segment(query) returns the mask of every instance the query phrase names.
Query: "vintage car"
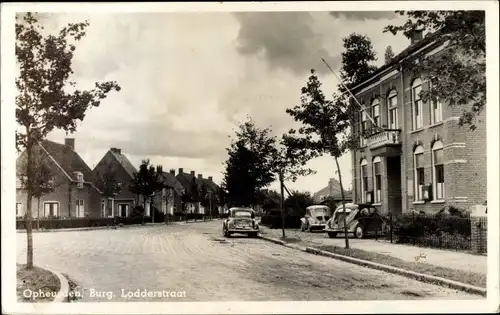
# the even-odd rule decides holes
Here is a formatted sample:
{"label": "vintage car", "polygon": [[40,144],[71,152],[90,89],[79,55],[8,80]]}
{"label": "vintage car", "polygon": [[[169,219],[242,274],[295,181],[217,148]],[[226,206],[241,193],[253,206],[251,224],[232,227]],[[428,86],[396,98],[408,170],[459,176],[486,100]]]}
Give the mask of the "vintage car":
{"label": "vintage car", "polygon": [[373,205],[367,204],[361,204],[347,203],[345,206],[345,213],[342,205],[338,206],[332,217],[327,223],[325,230],[330,238],[336,237],[338,233],[344,233],[344,217],[345,215],[348,233],[352,233],[357,238],[362,238],[369,234],[375,233],[382,234],[383,228],[383,219],[377,209]]}
{"label": "vintage car", "polygon": [[239,207],[229,208],[229,214],[227,218],[223,222],[223,226],[222,228],[224,237],[229,237],[233,234],[246,234],[250,237],[257,237],[259,230],[259,226],[257,221],[255,217],[255,213],[253,209],[249,208]]}
{"label": "vintage car", "polygon": [[326,226],[326,224],[331,215],[330,208],[324,205],[314,205],[306,208],[305,216],[301,220],[301,231],[306,231],[310,232],[314,230],[323,230]]}

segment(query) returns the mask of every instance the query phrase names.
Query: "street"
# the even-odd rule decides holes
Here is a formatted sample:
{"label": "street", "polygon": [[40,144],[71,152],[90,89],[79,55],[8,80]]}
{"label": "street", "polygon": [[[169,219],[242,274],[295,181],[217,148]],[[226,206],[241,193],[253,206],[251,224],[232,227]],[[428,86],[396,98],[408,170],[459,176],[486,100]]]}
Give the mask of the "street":
{"label": "street", "polygon": [[[237,236],[227,239],[221,235],[221,220],[207,222],[85,231],[34,233],[34,262],[41,267],[46,266],[68,276],[78,284],[82,295],[81,301],[272,301],[295,300],[321,301],[328,300],[391,300],[414,299],[479,299],[480,297],[339,261],[298,251],[261,240]],[[134,292],[138,290],[174,292],[174,296],[145,298],[123,295],[123,292]],[[17,263],[25,263],[26,233],[17,233]],[[98,296],[97,292],[113,292]]]}

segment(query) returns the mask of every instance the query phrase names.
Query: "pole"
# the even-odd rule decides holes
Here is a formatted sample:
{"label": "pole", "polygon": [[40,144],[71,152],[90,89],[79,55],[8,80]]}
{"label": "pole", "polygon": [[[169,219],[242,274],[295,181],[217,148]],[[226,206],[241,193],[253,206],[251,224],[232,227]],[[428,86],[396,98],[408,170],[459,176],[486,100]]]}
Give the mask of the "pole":
{"label": "pole", "polygon": [[281,170],[280,170],[279,174],[280,188],[281,197],[280,198],[281,215],[282,223],[282,235],[283,241],[286,237],[285,232],[285,219],[284,200],[284,191],[283,174]]}
{"label": "pole", "polygon": [[360,103],[356,98],[352,92],[350,90],[343,82],[340,77],[336,74],[326,61],[322,58],[321,59],[325,64],[328,68],[335,76],[339,81],[340,83],[346,90],[359,106],[366,114],[369,119],[374,126],[377,126],[374,120],[370,115]]}

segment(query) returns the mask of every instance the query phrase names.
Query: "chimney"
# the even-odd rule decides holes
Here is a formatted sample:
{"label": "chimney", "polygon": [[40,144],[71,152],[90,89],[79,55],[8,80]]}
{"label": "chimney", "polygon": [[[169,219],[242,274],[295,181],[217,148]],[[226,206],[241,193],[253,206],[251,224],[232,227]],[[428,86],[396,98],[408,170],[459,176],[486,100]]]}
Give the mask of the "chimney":
{"label": "chimney", "polygon": [[213,181],[213,177],[211,176],[209,176],[208,179],[211,183]]}
{"label": "chimney", "polygon": [[182,174],[183,172],[183,168],[179,168],[178,171],[179,174]]}
{"label": "chimney", "polygon": [[423,38],[423,30],[414,30],[410,36],[411,42],[411,44],[413,44],[419,41]]}
{"label": "chimney", "polygon": [[170,169],[170,174],[175,176],[175,170],[174,169]]}
{"label": "chimney", "polygon": [[198,174],[198,179],[200,179],[200,181],[203,177],[203,175],[202,174]]}
{"label": "chimney", "polygon": [[74,151],[75,149],[75,139],[73,138],[65,138],[65,145],[69,147]]}
{"label": "chimney", "polygon": [[115,148],[111,148],[110,150],[115,153],[117,154],[121,154],[121,149]]}
{"label": "chimney", "polygon": [[195,171],[191,171],[190,174],[193,176],[195,176]]}

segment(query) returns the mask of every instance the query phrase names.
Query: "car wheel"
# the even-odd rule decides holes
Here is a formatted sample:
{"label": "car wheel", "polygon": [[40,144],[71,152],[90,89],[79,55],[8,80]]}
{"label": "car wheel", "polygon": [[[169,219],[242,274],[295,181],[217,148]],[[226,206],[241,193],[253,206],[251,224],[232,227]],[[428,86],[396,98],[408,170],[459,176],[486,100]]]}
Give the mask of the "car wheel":
{"label": "car wheel", "polygon": [[329,239],[330,238],[336,238],[337,237],[337,233],[335,232],[328,232]]}
{"label": "car wheel", "polygon": [[305,227],[304,223],[301,223],[301,232],[304,232],[305,231]]}
{"label": "car wheel", "polygon": [[232,234],[231,232],[227,231],[226,234],[227,232],[227,237],[230,238]]}
{"label": "car wheel", "polygon": [[364,237],[364,232],[363,228],[359,225],[357,225],[354,231],[354,234],[356,238],[361,239]]}
{"label": "car wheel", "polygon": [[257,233],[253,232],[251,233],[250,234],[249,232],[248,237],[252,238],[256,238],[257,237]]}

